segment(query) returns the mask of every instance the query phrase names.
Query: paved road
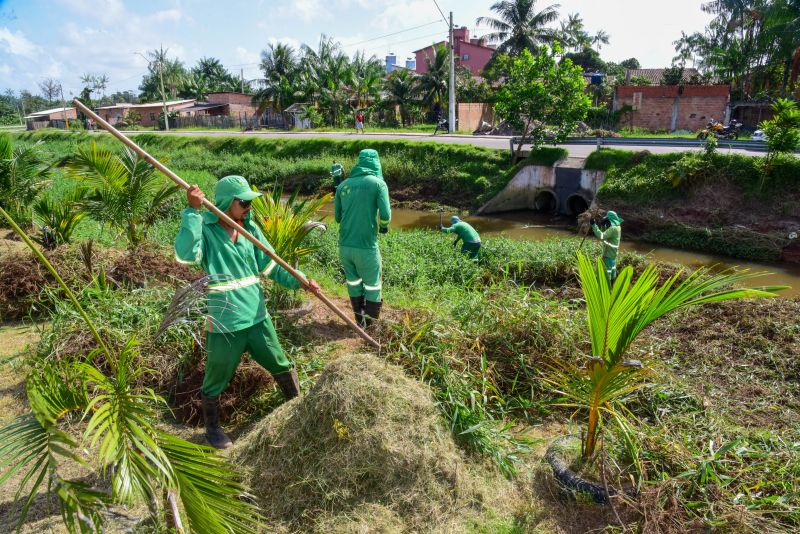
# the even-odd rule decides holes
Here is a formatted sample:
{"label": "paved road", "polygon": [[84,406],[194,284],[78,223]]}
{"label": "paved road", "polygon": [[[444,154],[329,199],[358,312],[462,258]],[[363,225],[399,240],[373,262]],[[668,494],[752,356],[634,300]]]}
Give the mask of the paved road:
{"label": "paved road", "polygon": [[[266,138],[291,138],[295,139],[324,138],[351,140],[362,139],[367,140],[400,140],[460,144],[469,144],[489,148],[508,150],[510,138],[505,136],[486,136],[452,135],[440,134],[435,136],[428,134],[403,134],[371,133],[363,134],[332,132],[250,132],[210,131],[175,132],[146,131],[146,133],[158,133],[164,135],[195,136],[250,136]],[[653,153],[666,153],[679,152],[689,150],[683,147],[624,146],[619,149],[635,151],[640,150],[647,150]],[[596,147],[592,145],[560,145],[568,151],[570,157],[586,158]],[[720,149],[720,153],[737,153],[755,156],[764,156],[763,152],[734,149]],[[142,132],[128,132],[133,134]]]}

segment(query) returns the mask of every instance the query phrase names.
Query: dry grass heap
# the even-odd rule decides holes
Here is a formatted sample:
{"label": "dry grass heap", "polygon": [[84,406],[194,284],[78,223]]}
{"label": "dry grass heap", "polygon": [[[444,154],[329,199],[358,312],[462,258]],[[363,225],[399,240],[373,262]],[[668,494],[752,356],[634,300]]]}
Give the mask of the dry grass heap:
{"label": "dry grass heap", "polygon": [[400,368],[366,355],[349,355],[329,364],[313,388],[304,396],[279,408],[236,444],[232,458],[248,470],[248,481],[261,502],[267,517],[275,518],[291,530],[337,532],[358,531],[368,525],[371,532],[391,532],[449,530],[445,525],[460,516],[461,520],[483,502],[476,479],[468,474],[464,461],[447,430],[443,428],[430,391],[426,386],[405,376]]}

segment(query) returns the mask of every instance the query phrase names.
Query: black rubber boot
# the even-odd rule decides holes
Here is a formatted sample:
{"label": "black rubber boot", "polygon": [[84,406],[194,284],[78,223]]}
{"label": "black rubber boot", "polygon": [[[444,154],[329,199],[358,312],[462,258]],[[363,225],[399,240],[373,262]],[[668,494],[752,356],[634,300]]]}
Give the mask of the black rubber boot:
{"label": "black rubber boot", "polygon": [[356,323],[363,328],[366,326],[365,321],[364,312],[366,304],[365,298],[363,295],[359,297],[351,297],[350,299],[352,307],[354,311],[354,315]]}
{"label": "black rubber boot", "polygon": [[300,389],[298,377],[296,369],[292,369],[291,371],[275,375],[273,377],[280,388],[287,401],[299,395]]}
{"label": "black rubber boot", "polygon": [[371,326],[375,320],[379,319],[381,309],[382,305],[382,302],[375,302],[367,300],[365,310],[365,322],[367,327]]}
{"label": "black rubber boot", "polygon": [[219,396],[209,397],[201,394],[202,398],[203,411],[206,430],[206,439],[212,447],[219,449],[228,449],[232,444],[231,440],[225,433],[219,424]]}

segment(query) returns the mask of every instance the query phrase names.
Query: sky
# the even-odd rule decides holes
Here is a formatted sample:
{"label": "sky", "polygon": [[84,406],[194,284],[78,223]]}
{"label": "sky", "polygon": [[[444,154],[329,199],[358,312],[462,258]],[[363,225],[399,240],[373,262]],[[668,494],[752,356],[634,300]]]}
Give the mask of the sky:
{"label": "sky", "polygon": [[[397,55],[398,63],[418,49],[447,38],[447,27],[442,17],[453,10],[455,26],[468,26],[471,35],[487,33],[488,29],[476,26],[476,17],[494,15],[489,9],[494,0],[181,0],[0,0],[0,91],[27,89],[38,94],[38,83],[47,77],[61,81],[66,96],[80,93],[82,73],[105,74],[111,79],[106,93],[127,90],[136,91],[147,68],[147,61],[139,55],[162,46],[190,68],[202,57],[217,57],[229,70],[249,80],[259,78],[259,53],[271,43],[283,42],[297,47],[305,42],[315,48],[322,33],[335,38],[350,55],[359,49],[383,59],[390,51]],[[635,56],[644,67],[667,67],[675,54],[672,42],[685,32],[701,31],[711,18],[699,9],[704,0],[564,0],[552,2],[539,0],[536,9],[558,3],[560,16],[578,12],[582,17],[587,31],[592,34],[603,28],[610,36],[610,43],[599,50],[605,61],[619,61]]]}

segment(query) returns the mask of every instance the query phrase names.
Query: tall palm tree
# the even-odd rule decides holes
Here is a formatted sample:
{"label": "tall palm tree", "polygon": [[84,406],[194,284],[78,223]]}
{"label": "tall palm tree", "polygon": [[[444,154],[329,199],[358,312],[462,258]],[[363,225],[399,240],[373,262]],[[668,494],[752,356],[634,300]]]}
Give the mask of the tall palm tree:
{"label": "tall palm tree", "polygon": [[486,25],[495,31],[484,36],[489,41],[499,43],[495,54],[504,54],[517,55],[526,49],[537,54],[539,44],[551,42],[553,35],[553,30],[545,26],[557,19],[560,5],[556,4],[548,6],[536,12],[536,0],[503,0],[492,5],[490,10],[498,14],[499,18],[487,17],[479,17],[476,21],[476,25]]}
{"label": "tall palm tree", "polygon": [[419,86],[422,98],[425,103],[430,106],[437,104],[443,104],[444,100],[444,94],[448,90],[449,70],[449,53],[446,46],[442,45],[434,48],[432,56],[426,56],[424,60],[427,67],[427,71],[421,74],[419,80]]}
{"label": "tall palm tree", "polygon": [[172,60],[167,56],[168,50],[161,47],[148,52],[147,55],[150,60],[149,70],[157,78],[162,75],[165,90],[168,91],[173,99],[177,97],[178,90],[186,76],[186,71],[182,62],[177,59]]}
{"label": "tall palm tree", "polygon": [[388,104],[399,106],[401,117],[401,121],[404,126],[409,123],[409,107],[418,102],[419,88],[419,81],[417,75],[405,69],[401,69],[391,72],[384,82],[384,102]]}
{"label": "tall palm tree", "polygon": [[591,44],[597,47],[598,52],[604,44],[609,44],[610,40],[610,36],[608,33],[601,29],[595,35],[591,37]]}
{"label": "tall palm tree", "polygon": [[279,43],[270,45],[262,53],[262,59],[260,65],[264,77],[259,83],[261,88],[253,95],[253,102],[262,113],[269,107],[279,113],[294,101],[294,94],[297,87],[298,69],[296,54],[294,48],[287,44]]}

